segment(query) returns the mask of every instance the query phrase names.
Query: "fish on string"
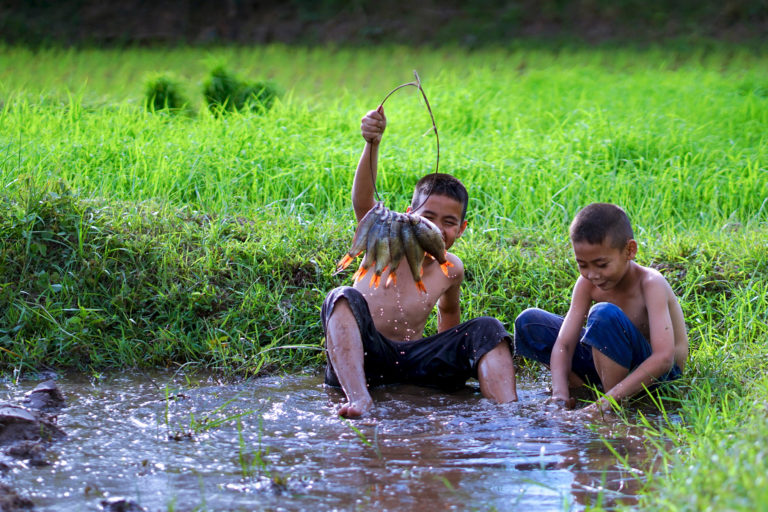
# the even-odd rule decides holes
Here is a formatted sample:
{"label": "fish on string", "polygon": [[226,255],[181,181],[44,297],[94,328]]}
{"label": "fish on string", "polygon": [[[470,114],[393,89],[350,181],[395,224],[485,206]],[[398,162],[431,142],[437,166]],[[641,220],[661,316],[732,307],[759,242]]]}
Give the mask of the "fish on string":
{"label": "fish on string", "polygon": [[417,214],[393,212],[378,202],[360,221],[351,245],[348,251],[337,264],[336,274],[347,268],[356,257],[365,252],[362,263],[353,277],[356,283],[363,279],[372,268],[373,272],[369,286],[378,288],[383,272],[389,268],[390,271],[384,286],[396,285],[397,281],[395,271],[404,258],[407,262],[417,288],[421,293],[426,293],[426,289],[421,278],[423,261],[427,253],[437,261],[442,272],[448,277],[448,267],[454,266],[447,260],[445,245],[439,228],[429,220]]}
{"label": "fish on string", "polygon": [[[362,263],[353,277],[355,282],[359,282],[373,269],[369,286],[378,288],[383,273],[389,268],[389,274],[385,283],[385,288],[397,283],[396,270],[403,260],[406,260],[417,288],[421,293],[427,293],[422,278],[422,266],[424,258],[428,254],[437,261],[442,272],[448,277],[448,267],[453,266],[447,259],[445,245],[439,228],[429,220],[414,213],[402,213],[394,212],[385,207],[381,200],[377,200],[374,205],[359,222],[349,249],[337,264],[334,275],[347,268],[355,258],[364,253]],[[429,113],[436,139],[437,151],[435,174],[439,170],[439,140],[436,123],[418,74],[414,71],[415,81],[403,84],[390,91],[381,103],[379,109],[395,91],[408,86],[414,86],[420,91]],[[432,187],[419,205],[412,205],[412,210],[417,210],[428,198],[432,192]],[[373,179],[375,196],[379,199],[377,190]],[[372,162],[370,168],[373,173]]]}

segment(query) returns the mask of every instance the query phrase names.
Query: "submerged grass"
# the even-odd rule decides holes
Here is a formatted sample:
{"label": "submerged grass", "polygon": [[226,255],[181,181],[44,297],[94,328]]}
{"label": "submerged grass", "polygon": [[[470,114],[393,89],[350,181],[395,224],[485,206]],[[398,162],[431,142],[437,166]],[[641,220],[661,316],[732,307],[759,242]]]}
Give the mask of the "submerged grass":
{"label": "submerged grass", "polygon": [[[509,326],[524,307],[537,306],[564,314],[576,274],[566,234],[569,220],[580,207],[592,201],[614,201],[628,209],[640,246],[638,261],[661,270],[680,297],[691,339],[691,356],[684,380],[676,387],[675,412],[659,424],[631,414],[628,422],[639,422],[652,457],[644,473],[643,510],[753,510],[765,502],[766,444],[768,281],[768,68],[762,53],[731,47],[618,49],[528,48],[487,50],[309,49],[272,46],[252,49],[177,50],[88,51],[4,49],[0,54],[0,319],[0,361],[5,371],[68,367],[91,369],[197,364],[237,375],[316,368],[323,362],[319,308],[325,292],[350,278],[332,275],[335,262],[344,251],[354,228],[348,201],[353,172],[360,151],[359,118],[418,69],[435,114],[441,142],[441,170],[460,177],[470,188],[469,228],[454,248],[467,267],[462,299],[463,317],[492,314]],[[290,86],[269,112],[216,117],[200,103],[185,117],[143,110],[141,75],[166,71],[199,88],[211,61]],[[387,101],[388,125],[377,184],[389,207],[404,210],[416,179],[433,170],[435,146],[429,116],[416,94],[401,93]]]}

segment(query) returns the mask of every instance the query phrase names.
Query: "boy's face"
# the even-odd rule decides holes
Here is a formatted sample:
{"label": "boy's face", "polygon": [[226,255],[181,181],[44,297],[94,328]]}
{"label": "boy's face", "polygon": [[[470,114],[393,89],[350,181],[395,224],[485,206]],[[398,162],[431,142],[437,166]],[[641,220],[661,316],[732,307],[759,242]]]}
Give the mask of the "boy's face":
{"label": "boy's face", "polygon": [[628,270],[630,262],[635,258],[637,247],[635,240],[629,240],[624,248],[617,248],[611,245],[610,240],[606,239],[601,244],[591,244],[587,242],[576,242],[572,243],[575,258],[581,275],[599,289],[604,291],[614,288],[622,279]]}
{"label": "boy's face", "polygon": [[[411,210],[410,205],[407,210],[422,216],[434,223],[440,230],[447,250],[453,245],[455,241],[464,231],[468,222],[462,218],[463,205],[458,201],[448,196],[435,194],[431,194],[419,207],[417,210]],[[423,195],[418,198],[419,204],[423,199]]]}

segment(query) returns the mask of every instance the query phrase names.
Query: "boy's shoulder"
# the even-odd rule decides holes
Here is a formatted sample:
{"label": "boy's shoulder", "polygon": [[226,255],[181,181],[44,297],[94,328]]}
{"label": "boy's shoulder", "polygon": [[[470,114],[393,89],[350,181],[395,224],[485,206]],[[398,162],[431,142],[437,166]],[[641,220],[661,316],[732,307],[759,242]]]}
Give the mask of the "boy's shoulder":
{"label": "boy's shoulder", "polygon": [[636,263],[638,271],[638,276],[641,281],[646,283],[649,282],[661,282],[668,283],[667,279],[664,276],[660,271],[655,268],[649,266],[641,265]]}
{"label": "boy's shoulder", "polygon": [[438,288],[443,290],[442,294],[450,288],[460,285],[463,281],[465,271],[463,262],[458,256],[450,252],[445,252],[446,259],[449,264],[445,272],[440,267],[439,263],[435,260],[430,260],[428,264],[425,259],[423,270],[424,268],[423,278],[432,281]]}
{"label": "boy's shoulder", "polygon": [[454,267],[453,268],[457,270],[461,270],[463,275],[464,264],[462,260],[453,252],[447,251],[446,253],[446,257],[450,263],[452,263]]}
{"label": "boy's shoulder", "polygon": [[674,292],[669,282],[663,274],[658,270],[652,267],[637,264],[639,285],[643,288],[645,294],[655,291],[670,296],[675,296]]}

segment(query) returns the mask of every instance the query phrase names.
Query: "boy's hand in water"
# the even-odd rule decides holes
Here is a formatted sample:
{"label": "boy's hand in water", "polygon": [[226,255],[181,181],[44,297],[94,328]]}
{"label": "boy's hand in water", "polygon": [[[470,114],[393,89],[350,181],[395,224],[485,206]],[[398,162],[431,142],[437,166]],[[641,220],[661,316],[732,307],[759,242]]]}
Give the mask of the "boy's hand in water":
{"label": "boy's hand in water", "polygon": [[556,406],[560,409],[567,410],[571,410],[575,408],[576,402],[575,397],[569,397],[568,398],[551,396],[545,401],[545,405],[552,405]]}
{"label": "boy's hand in water", "polygon": [[608,401],[601,398],[597,402],[593,403],[586,407],[573,412],[572,416],[577,419],[587,422],[605,421],[617,418],[611,405]]}
{"label": "boy's hand in water", "polygon": [[363,138],[368,142],[372,144],[377,144],[381,141],[386,125],[386,118],[383,111],[383,107],[380,106],[378,109],[370,111],[362,118],[361,125],[361,130]]}

